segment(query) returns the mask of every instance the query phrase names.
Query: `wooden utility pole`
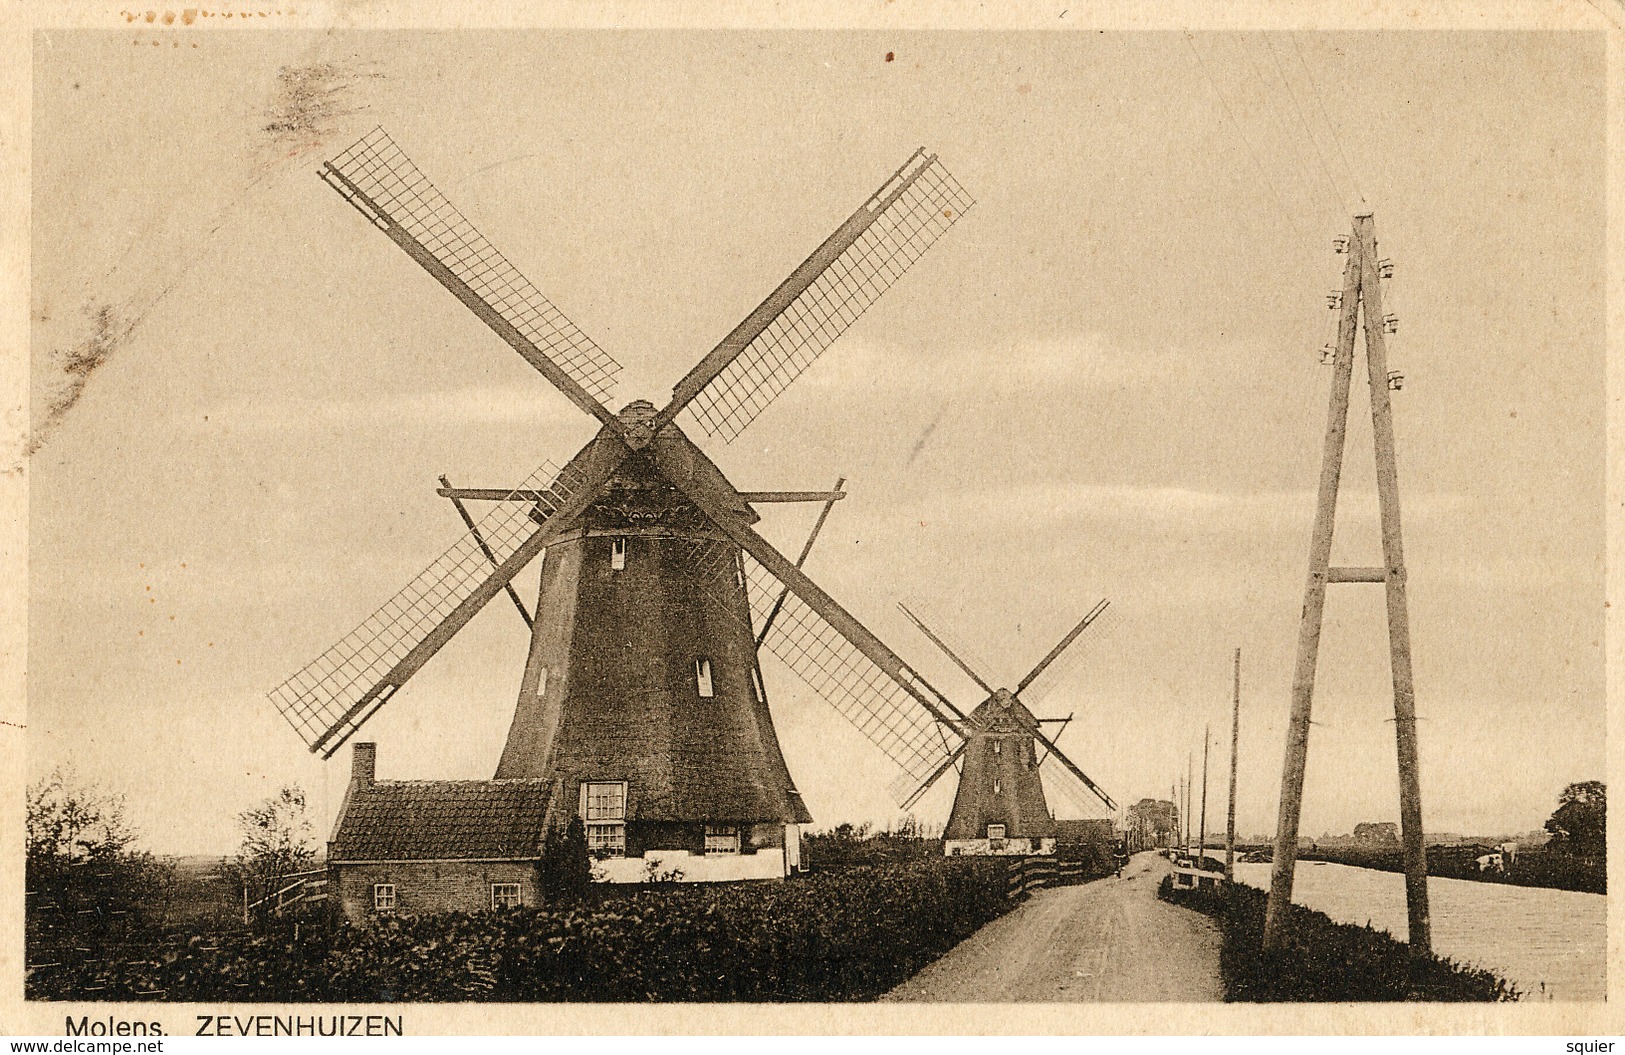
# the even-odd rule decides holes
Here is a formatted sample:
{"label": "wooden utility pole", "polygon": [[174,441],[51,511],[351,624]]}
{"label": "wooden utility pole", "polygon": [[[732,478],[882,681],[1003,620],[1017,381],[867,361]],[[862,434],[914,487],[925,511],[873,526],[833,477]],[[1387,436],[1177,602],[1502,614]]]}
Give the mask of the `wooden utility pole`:
{"label": "wooden utility pole", "polygon": [[1204,751],[1203,784],[1201,796],[1200,829],[1198,836],[1198,857],[1205,860],[1206,820],[1207,794],[1209,785],[1208,774],[1209,749],[1211,738],[1211,725],[1204,725]]}
{"label": "wooden utility pole", "polygon": [[1190,821],[1192,812],[1190,808],[1194,794],[1194,780],[1193,753],[1188,751],[1187,760],[1187,771],[1185,787],[1186,809],[1186,831],[1185,848],[1188,856],[1191,845],[1191,828]]}
{"label": "wooden utility pole", "polygon": [[[1401,834],[1405,861],[1409,946],[1414,959],[1430,952],[1430,930],[1407,605],[1395,450],[1384,337],[1385,319],[1372,215],[1355,216],[1339,306],[1341,310],[1316,515],[1300,629],[1264,941],[1267,950],[1282,946],[1284,922],[1292,893],[1314,683],[1326,590],[1330,583],[1381,583],[1385,584],[1399,777]],[[1355,354],[1354,345],[1362,315],[1369,383],[1384,565],[1377,568],[1331,567],[1330,558]]]}
{"label": "wooden utility pole", "polygon": [[1227,816],[1225,870],[1226,881],[1233,881],[1234,876],[1236,795],[1236,786],[1239,732],[1240,675],[1241,650],[1238,646],[1234,654],[1234,673],[1232,735]]}

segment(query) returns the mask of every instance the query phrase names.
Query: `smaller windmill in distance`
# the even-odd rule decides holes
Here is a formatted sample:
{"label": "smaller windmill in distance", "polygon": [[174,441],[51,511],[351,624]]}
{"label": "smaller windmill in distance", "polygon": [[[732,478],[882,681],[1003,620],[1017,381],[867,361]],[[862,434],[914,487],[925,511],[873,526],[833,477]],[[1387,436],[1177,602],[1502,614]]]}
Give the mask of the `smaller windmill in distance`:
{"label": "smaller windmill in distance", "polygon": [[[902,801],[906,810],[957,763],[962,766],[954,803],[944,833],[945,855],[1054,855],[1067,827],[1076,827],[1079,841],[1111,840],[1111,821],[1073,824],[1057,821],[1047,803],[1040,767],[1054,756],[1111,811],[1116,811],[1116,802],[1060,752],[1051,739],[1038,733],[1042,723],[1057,723],[1064,727],[1072,718],[1038,719],[1020,698],[1080,636],[1106,613],[1110,603],[1102,599],[1063,637],[1013,689],[995,688],[906,605],[898,606],[914,625],[988,695],[967,717],[965,734],[946,760]],[[1043,757],[1037,753],[1040,739],[1047,749]]]}

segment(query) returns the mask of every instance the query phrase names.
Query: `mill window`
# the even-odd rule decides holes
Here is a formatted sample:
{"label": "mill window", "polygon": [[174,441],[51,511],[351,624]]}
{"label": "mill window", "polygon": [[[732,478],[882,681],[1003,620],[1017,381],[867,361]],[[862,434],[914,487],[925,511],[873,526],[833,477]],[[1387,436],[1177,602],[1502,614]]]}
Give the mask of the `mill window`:
{"label": "mill window", "polygon": [[993,794],[997,795],[1001,793],[1001,783],[998,778],[994,778],[993,783]]}
{"label": "mill window", "polygon": [[390,912],[394,910],[396,905],[396,888],[394,884],[384,883],[373,884],[374,910],[380,912]]}
{"label": "mill window", "polygon": [[1002,742],[996,739],[992,741],[992,751],[995,756],[1002,754]]}
{"label": "mill window", "polygon": [[695,672],[698,695],[702,698],[712,698],[714,694],[714,688],[711,661],[707,658],[702,657],[695,660]]}
{"label": "mill window", "polygon": [[582,785],[582,815],[589,852],[598,857],[617,857],[625,855],[625,831],[627,786],[624,781],[590,782]]}
{"label": "mill window", "polygon": [[705,843],[704,848],[706,854],[738,854],[740,850],[740,839],[738,827],[706,825],[705,830]]}
{"label": "mill window", "polygon": [[1002,824],[989,824],[987,828],[988,837],[991,849],[1004,849],[1006,838],[1006,826]]}
{"label": "mill window", "polygon": [[612,540],[611,547],[611,570],[624,570],[626,562],[627,539],[623,537],[617,537]]}
{"label": "mill window", "polygon": [[762,704],[766,704],[765,693],[758,666],[752,665],[750,672],[753,690],[757,703]]}
{"label": "mill window", "polygon": [[491,906],[492,910],[518,907],[521,903],[521,887],[519,883],[492,883],[491,888]]}

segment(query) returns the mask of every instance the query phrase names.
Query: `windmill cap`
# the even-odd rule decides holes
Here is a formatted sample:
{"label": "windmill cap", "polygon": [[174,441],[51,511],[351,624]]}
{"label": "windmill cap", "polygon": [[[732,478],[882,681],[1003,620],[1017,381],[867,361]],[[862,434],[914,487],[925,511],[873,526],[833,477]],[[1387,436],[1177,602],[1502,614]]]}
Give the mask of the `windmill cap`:
{"label": "windmill cap", "polygon": [[639,399],[627,404],[619,413],[619,417],[625,425],[646,424],[654,418],[657,412],[655,406],[647,400]]}

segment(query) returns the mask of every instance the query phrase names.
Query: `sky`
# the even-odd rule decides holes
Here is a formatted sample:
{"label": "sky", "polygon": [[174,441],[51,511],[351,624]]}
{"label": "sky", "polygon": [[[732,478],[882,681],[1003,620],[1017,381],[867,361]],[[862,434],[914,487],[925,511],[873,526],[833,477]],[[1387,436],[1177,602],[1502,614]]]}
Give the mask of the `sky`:
{"label": "sky", "polygon": [[[379,124],[566,315],[624,365],[616,401],[664,400],[672,385],[920,145],[937,154],[978,204],[734,444],[699,441],[740,490],[847,488],[806,567],[810,575],[966,710],[980,695],[895,609],[908,601],[969,649],[994,684],[1013,684],[1100,597],[1111,599],[1113,627],[1081,638],[1077,666],[1033,710],[1073,719],[1059,743],[1119,803],[1163,796],[1214,729],[1213,817],[1223,812],[1233,648],[1243,649],[1238,828],[1272,833],[1330,372],[1319,360],[1351,212],[1372,211],[1399,326],[1388,350],[1406,385],[1394,397],[1427,829],[1490,833],[1538,828],[1566,783],[1603,776],[1604,322],[1604,43],[1600,34],[560,31],[186,33],[180,25],[37,34],[33,90],[31,423],[17,462],[29,490],[28,773],[65,766],[125,796],[144,845],[164,853],[229,853],[237,814],[289,782],[308,788],[320,830],[336,813],[350,762],[312,757],[264,695],[370,613],[462,533],[435,480],[495,487],[572,455],[594,424],[314,176],[318,165]],[[1381,591],[1341,587],[1327,603],[1301,830],[1311,836],[1398,817],[1391,703]],[[523,666],[525,628],[501,602],[482,613],[365,727],[383,778],[485,778],[495,769]],[[771,658],[763,671],[786,758],[818,825],[895,818],[891,764]],[[1356,379],[1334,564],[1380,564],[1366,385]],[[777,505],[758,527],[782,552],[797,553],[817,508]],[[946,781],[915,808],[928,823],[945,821],[953,790]]]}

